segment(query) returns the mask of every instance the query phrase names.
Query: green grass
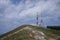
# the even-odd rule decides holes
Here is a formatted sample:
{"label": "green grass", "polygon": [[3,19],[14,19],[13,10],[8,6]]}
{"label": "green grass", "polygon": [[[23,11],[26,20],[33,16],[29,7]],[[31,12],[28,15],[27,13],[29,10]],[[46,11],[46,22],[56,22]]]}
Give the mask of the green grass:
{"label": "green grass", "polygon": [[[13,30],[2,35],[0,37],[1,38],[5,36],[13,33],[27,26],[28,25],[23,25],[21,26],[20,26],[17,28]],[[30,24],[29,26],[31,26]]]}
{"label": "green grass", "polygon": [[[45,33],[46,37],[47,40],[49,39],[47,38],[57,38],[55,39],[60,40],[60,30],[55,30],[47,29],[40,27],[29,25],[23,25],[19,27],[5,34],[0,36],[0,38],[2,38],[7,35],[11,34],[27,26],[31,27],[33,30],[43,31],[41,32]],[[23,30],[18,33],[4,39],[5,40],[35,40],[33,36],[32,38],[29,34],[32,34],[34,37],[34,35],[31,31],[27,30]]]}
{"label": "green grass", "polygon": [[10,40],[8,39],[13,40],[36,40],[34,38],[29,36],[30,33],[33,34],[27,30],[24,30],[20,32],[7,38],[4,39],[6,40]]}
{"label": "green grass", "polygon": [[33,27],[33,29],[38,30],[44,32],[47,36],[47,38],[51,37],[52,38],[57,38],[57,40],[60,40],[60,30],[55,30],[47,29],[40,27]]}

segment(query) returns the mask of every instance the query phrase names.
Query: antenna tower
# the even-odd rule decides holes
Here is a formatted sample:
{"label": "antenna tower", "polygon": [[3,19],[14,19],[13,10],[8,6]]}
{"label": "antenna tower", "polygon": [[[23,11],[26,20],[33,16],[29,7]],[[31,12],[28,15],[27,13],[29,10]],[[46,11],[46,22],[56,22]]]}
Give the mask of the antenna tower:
{"label": "antenna tower", "polygon": [[39,17],[38,16],[38,12],[36,18],[37,22],[36,23],[38,27],[39,22],[38,24]]}

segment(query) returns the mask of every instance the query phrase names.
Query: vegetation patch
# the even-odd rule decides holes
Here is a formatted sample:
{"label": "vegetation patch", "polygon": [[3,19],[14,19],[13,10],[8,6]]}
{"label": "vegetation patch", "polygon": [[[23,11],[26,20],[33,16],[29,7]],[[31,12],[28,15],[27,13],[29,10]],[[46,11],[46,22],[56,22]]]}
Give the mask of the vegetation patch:
{"label": "vegetation patch", "polygon": [[[23,25],[19,27],[5,34],[0,36],[0,40],[60,40],[60,30],[55,30],[42,28],[41,26],[37,26],[27,25]],[[12,35],[11,36],[11,34],[12,34]]]}

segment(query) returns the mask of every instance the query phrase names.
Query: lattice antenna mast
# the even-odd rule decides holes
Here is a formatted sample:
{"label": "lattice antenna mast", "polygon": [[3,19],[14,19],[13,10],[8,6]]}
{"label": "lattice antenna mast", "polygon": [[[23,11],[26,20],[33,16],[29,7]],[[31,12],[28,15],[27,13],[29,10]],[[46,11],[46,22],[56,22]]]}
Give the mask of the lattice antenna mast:
{"label": "lattice antenna mast", "polygon": [[39,25],[38,21],[39,21],[38,13],[37,12],[36,21],[37,21],[36,23],[37,27]]}
{"label": "lattice antenna mast", "polygon": [[43,22],[42,18],[42,14],[40,14],[40,24],[42,27],[42,22]]}

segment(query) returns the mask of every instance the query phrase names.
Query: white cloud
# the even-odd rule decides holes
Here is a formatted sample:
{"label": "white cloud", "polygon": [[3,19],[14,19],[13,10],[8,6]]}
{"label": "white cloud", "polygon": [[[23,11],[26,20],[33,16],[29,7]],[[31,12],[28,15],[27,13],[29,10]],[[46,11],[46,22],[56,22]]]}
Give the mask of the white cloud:
{"label": "white cloud", "polygon": [[[5,18],[7,19],[11,19],[12,20],[17,18],[18,19],[25,19],[25,18],[28,19],[28,16],[31,16],[32,17],[31,21],[34,17],[35,19],[36,13],[39,13],[40,16],[42,12],[46,11],[47,13],[47,10],[49,15],[54,14],[52,13],[56,11],[53,11],[56,9],[55,2],[56,4],[56,0],[55,1],[53,0],[44,1],[44,0],[43,1],[39,1],[34,4],[33,2],[32,4],[30,0],[26,1],[25,0],[26,4],[23,4],[21,1],[17,6],[9,3],[12,3],[8,0],[9,1],[6,0],[4,1],[0,0],[2,1],[1,4],[4,4],[7,5],[7,8],[6,7],[5,14]],[[30,6],[31,6],[34,5],[31,9]],[[43,17],[45,18],[49,17],[47,16],[48,17]],[[8,5],[6,4],[10,4]],[[3,2],[4,2],[5,3],[3,3]],[[25,6],[25,7],[24,8],[24,6]],[[51,12],[51,13],[50,14],[50,12]],[[45,14],[45,13],[44,12],[44,14]],[[57,15],[58,15],[58,14],[57,13]],[[51,17],[50,16],[50,18],[51,18]],[[26,20],[26,21],[27,21],[27,20]]]}
{"label": "white cloud", "polygon": [[[10,19],[10,20],[13,20],[13,19],[19,19],[20,20],[20,19],[28,19],[28,16],[31,16],[31,18],[32,18],[31,21],[33,18],[35,18],[36,15],[36,13],[39,13],[39,15],[41,15],[41,13],[43,13],[45,10],[50,16],[52,13],[55,16],[53,13],[57,11],[54,11],[56,9],[56,5],[55,4],[58,2],[56,0],[47,0],[47,1],[44,1],[44,0],[43,1],[38,1],[35,4],[34,3],[31,3],[31,1],[29,0],[24,1],[27,3],[24,4],[24,3],[21,2],[16,6],[16,5],[10,4],[11,2],[9,0],[7,1],[7,0],[0,0],[0,4],[7,6],[7,8],[6,7],[5,14],[4,15],[6,15],[4,16],[7,20]],[[43,18],[47,18],[48,17],[49,18],[52,18],[48,16]],[[59,15],[57,14],[56,16]],[[28,20],[25,20],[28,21]],[[7,5],[7,4],[9,4]],[[24,7],[24,6],[26,6]],[[50,12],[52,12],[50,13]],[[34,6],[33,6],[34,5]],[[31,6],[32,6],[32,7]],[[44,13],[45,14],[45,13]],[[55,13],[56,14],[56,13]]]}
{"label": "white cloud", "polygon": [[0,5],[7,5],[5,6],[9,5],[10,1],[8,0],[0,0]]}
{"label": "white cloud", "polygon": [[[25,16],[30,15],[31,17],[31,15],[36,13],[39,12],[40,13],[44,11],[42,10],[45,10],[49,8],[52,9],[50,7],[51,3],[42,1],[43,2],[40,2],[36,3],[34,7],[27,9],[26,8],[29,6],[27,5],[26,6],[25,10],[26,9],[26,10],[21,11],[23,12],[18,12],[20,11],[24,8],[22,4],[20,4],[17,6],[11,5],[11,4],[7,7],[6,12],[7,13],[6,16],[10,17],[8,18],[12,18],[16,17],[14,18],[18,17],[16,18],[23,17],[24,19]],[[27,3],[26,4],[30,4],[31,4],[30,1],[29,2],[29,3],[28,2],[28,1],[26,1]],[[7,16],[7,14],[8,14],[8,15]],[[19,16],[19,14],[20,14],[20,15]]]}

